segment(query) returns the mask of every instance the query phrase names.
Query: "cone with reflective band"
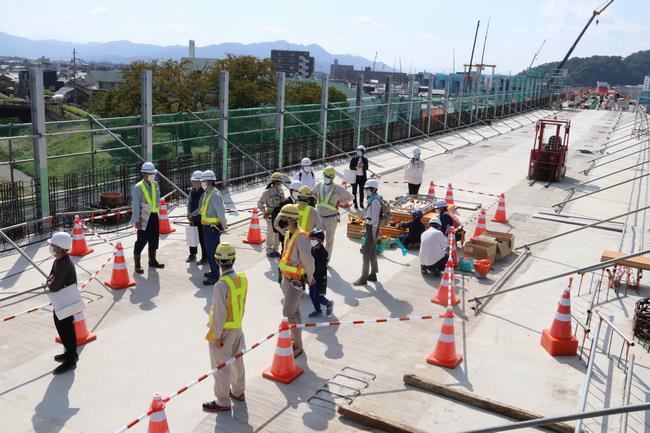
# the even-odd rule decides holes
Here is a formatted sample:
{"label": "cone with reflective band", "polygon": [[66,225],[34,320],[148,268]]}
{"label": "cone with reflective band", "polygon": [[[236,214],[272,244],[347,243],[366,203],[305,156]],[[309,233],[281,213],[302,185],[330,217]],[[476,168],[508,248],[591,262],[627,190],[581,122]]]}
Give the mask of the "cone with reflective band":
{"label": "cone with reflective band", "polygon": [[485,233],[486,229],[486,213],[485,209],[481,209],[476,227],[473,235],[473,239]]}
{"label": "cone with reflective band", "polygon": [[558,304],[556,314],[550,329],[543,330],[541,340],[542,347],[552,356],[575,356],[577,353],[578,341],[572,332],[571,317],[570,288],[566,288],[563,293]]}
{"label": "cone with reflective band", "polygon": [[128,288],[136,285],[135,281],[129,277],[121,242],[116,243],[116,252],[113,261],[113,267],[110,281],[105,281],[105,284],[109,287],[115,290]]}
{"label": "cone with reflective band", "polygon": [[294,355],[287,319],[285,318],[281,321],[280,330],[273,360],[272,366],[267,369],[263,372],[263,377],[286,384],[290,383],[303,373],[303,369],[295,365],[294,359]]}
{"label": "cone with reflective band", "polygon": [[[80,346],[85,344],[96,340],[96,334],[88,331],[88,330],[83,312],[75,313],[73,321],[76,337],[76,345]],[[61,343],[60,337],[56,335],[55,340],[57,343]]]}
{"label": "cone with reflective band", "polygon": [[156,393],[154,394],[150,409],[152,412],[149,418],[148,433],[169,433],[169,429],[166,417],[165,410],[165,405],[162,400],[161,395]]}
{"label": "cone with reflective band", "polygon": [[446,306],[450,305],[454,306],[460,303],[460,298],[455,296],[454,279],[454,272],[453,259],[450,257],[447,262],[444,274],[439,286],[438,293],[431,298],[431,302],[441,305]]}
{"label": "cone with reflective band", "polygon": [[69,252],[70,256],[84,256],[93,252],[93,249],[89,249],[87,246],[80,219],[78,215],[75,215],[74,220],[74,225],[72,235],[72,246]]}
{"label": "cone with reflective band", "polygon": [[430,184],[427,195],[431,197],[435,197],[435,185],[433,181],[431,181]]}
{"label": "cone with reflective band", "polygon": [[449,240],[449,248],[451,253],[451,257],[454,269],[458,268],[459,261],[458,256],[457,243],[455,233],[453,230],[448,236]]}
{"label": "cone with reflective band", "polygon": [[505,199],[505,195],[501,194],[499,198],[499,200],[497,208],[495,215],[492,219],[493,222],[498,222],[503,223],[507,222],[506,210]]}
{"label": "cone with reflective band", "polygon": [[427,363],[448,368],[454,368],[461,362],[463,358],[461,354],[456,352],[454,325],[453,323],[454,317],[453,311],[451,307],[447,307],[446,312],[440,316],[443,320],[443,322],[437,343],[434,351],[427,358]]}
{"label": "cone with reflective band", "polygon": [[168,234],[172,233],[176,231],[176,229],[171,227],[169,219],[167,205],[165,199],[160,199],[159,208],[159,234]]}
{"label": "cone with reflective band", "polygon": [[257,245],[261,244],[265,242],[265,238],[262,237],[257,209],[255,208],[253,211],[250,224],[248,233],[247,238],[242,241],[246,244],[250,244]]}
{"label": "cone with reflective band", "polygon": [[445,199],[448,206],[454,205],[453,188],[451,183],[449,183],[448,186]]}

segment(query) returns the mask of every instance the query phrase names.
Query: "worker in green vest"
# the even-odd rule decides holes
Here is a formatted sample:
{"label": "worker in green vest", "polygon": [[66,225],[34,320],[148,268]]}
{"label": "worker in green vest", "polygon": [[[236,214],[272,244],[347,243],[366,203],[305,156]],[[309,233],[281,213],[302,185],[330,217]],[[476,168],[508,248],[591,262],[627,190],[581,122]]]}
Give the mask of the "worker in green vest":
{"label": "worker in green vest", "polygon": [[148,243],[148,249],[149,267],[156,268],[164,268],[164,264],[159,263],[156,258],[156,254],[159,244],[159,220],[158,215],[159,211],[160,191],[157,183],[155,179],[157,171],[153,163],[149,162],[145,162],[141,168],[141,172],[143,179],[135,184],[132,194],[132,213],[131,224],[137,229],[137,238],[134,247],[134,252],[135,272],[142,274],[144,271],[141,265],[141,252]]}
{"label": "worker in green vest", "polygon": [[339,206],[351,203],[355,197],[343,187],[334,183],[336,173],[333,166],[327,166],[323,172],[323,182],[319,182],[314,189],[317,203],[316,207],[321,217],[325,232],[325,246],[329,255],[329,260],[331,260],[333,249],[334,237],[338,224],[340,221]]}
{"label": "worker in green vest", "polygon": [[300,217],[299,222],[300,228],[304,231],[308,233],[312,230],[315,229],[323,230],[323,222],[318,212],[310,203],[313,199],[313,194],[311,189],[307,186],[302,186],[298,191],[298,200],[297,205]]}
{"label": "worker in green vest", "polygon": [[[212,305],[209,313],[209,330],[205,338],[209,343],[210,362],[213,369],[225,363],[243,350],[245,346],[242,324],[244,313],[248,286],[246,275],[242,272],[236,273],[233,268],[236,256],[236,251],[233,245],[227,242],[223,242],[218,246],[214,255],[221,269],[221,276],[218,282],[214,285]],[[202,404],[203,410],[211,412],[231,411],[231,400],[245,401],[245,369],[241,355],[214,376],[214,388],[215,400]]]}

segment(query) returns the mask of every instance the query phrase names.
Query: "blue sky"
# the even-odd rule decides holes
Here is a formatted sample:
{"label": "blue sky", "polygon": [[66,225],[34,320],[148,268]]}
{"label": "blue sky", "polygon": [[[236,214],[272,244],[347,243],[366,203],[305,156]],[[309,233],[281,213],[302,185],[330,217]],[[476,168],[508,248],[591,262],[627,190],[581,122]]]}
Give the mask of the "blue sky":
{"label": "blue sky", "polygon": [[[224,42],[258,42],[284,39],[292,43],[318,43],[330,52],[358,54],[372,59],[377,51],[379,60],[391,65],[401,57],[403,70],[451,71],[453,50],[455,50],[456,70],[469,61],[472,41],[477,19],[482,20],[477,49],[479,59],[488,16],[491,20],[484,62],[497,64],[497,72],[518,71],[527,66],[543,40],[547,41],[538,59],[538,63],[561,59],[595,8],[602,4],[604,0],[529,0],[401,1],[329,0],[325,1],[269,0],[224,1],[216,0],[98,0],[0,0],[1,11],[11,10],[12,19],[3,19],[0,30],[23,37],[84,42],[121,40],[162,45],[186,45],[189,39],[195,39],[198,46]],[[577,57],[597,54],[622,55],[650,48],[650,0],[616,0],[602,15],[598,27],[594,23],[574,52]]]}

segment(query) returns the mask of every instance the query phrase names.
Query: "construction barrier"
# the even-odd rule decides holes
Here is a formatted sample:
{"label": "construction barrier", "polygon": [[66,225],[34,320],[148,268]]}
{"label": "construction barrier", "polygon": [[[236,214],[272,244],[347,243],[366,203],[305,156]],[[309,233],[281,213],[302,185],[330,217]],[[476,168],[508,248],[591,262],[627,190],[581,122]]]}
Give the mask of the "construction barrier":
{"label": "construction barrier", "polygon": [[75,215],[74,220],[74,225],[72,233],[72,247],[69,252],[69,256],[84,256],[89,254],[93,252],[93,249],[89,249],[86,242],[82,227],[81,221],[78,215]]}
{"label": "construction barrier", "polygon": [[254,208],[251,218],[249,230],[247,236],[242,242],[246,244],[259,245],[265,242],[265,238],[261,235],[260,224],[257,210],[258,209]]}
{"label": "construction barrier", "polygon": [[[172,233],[176,231],[176,229],[171,227],[168,214],[167,204],[164,199],[160,199],[159,208],[159,234],[168,234]],[[173,212],[173,208],[169,211],[169,212]]]}

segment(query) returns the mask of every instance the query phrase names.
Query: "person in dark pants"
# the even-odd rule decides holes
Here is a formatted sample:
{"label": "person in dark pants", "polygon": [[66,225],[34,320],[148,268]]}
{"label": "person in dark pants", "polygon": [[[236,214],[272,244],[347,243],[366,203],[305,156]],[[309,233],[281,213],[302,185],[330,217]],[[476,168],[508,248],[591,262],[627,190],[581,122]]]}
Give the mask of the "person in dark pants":
{"label": "person in dark pants", "polygon": [[407,228],[409,233],[401,234],[400,236],[400,240],[404,246],[408,249],[419,248],[422,234],[426,229],[421,221],[423,214],[419,209],[411,213],[412,221],[407,223],[401,223],[397,226],[402,229]]}
{"label": "person in dark pants", "polygon": [[415,195],[419,194],[419,190],[422,183],[424,170],[425,170],[425,164],[421,157],[421,151],[419,147],[414,147],[413,152],[413,158],[409,162],[405,168],[404,177],[405,182],[408,184],[408,195]]}
{"label": "person in dark pants", "polygon": [[[198,227],[198,236],[202,254],[201,258],[198,262],[198,264],[204,264],[207,260],[203,231],[201,226],[200,215],[193,215],[191,214],[199,208],[200,200],[204,192],[201,186],[201,171],[196,171],[192,174],[191,179],[193,186],[190,192],[187,205],[187,217],[190,224],[192,226]],[[185,262],[189,263],[197,259],[196,258],[198,250],[196,246],[192,247],[189,247],[189,255]]]}
{"label": "person in dark pants", "polygon": [[[353,205],[355,209],[364,208],[364,189],[367,178],[368,160],[365,156],[365,148],[362,144],[357,147],[357,154],[351,160],[348,168],[356,174],[355,180],[352,184],[352,193],[354,197]],[[357,191],[359,199],[357,202]]]}
{"label": "person in dark pants", "polygon": [[312,245],[312,255],[314,259],[315,270],[314,275],[315,284],[309,286],[309,295],[315,310],[309,314],[309,318],[320,317],[322,314],[321,304],[326,307],[326,316],[332,315],[334,302],[325,297],[327,282],[327,265],[329,257],[328,251],[324,246],[325,235],[323,231],[319,229],[314,229],[308,234]]}
{"label": "person in dark pants", "polygon": [[160,200],[160,192],[155,177],[157,171],[152,162],[145,162],[142,166],[141,171],[143,179],[134,185],[132,197],[132,217],[131,222],[135,227],[137,231],[137,238],[134,247],[134,253],[135,271],[140,274],[144,273],[141,263],[141,252],[148,243],[149,267],[158,268],[164,268],[164,264],[159,263],[156,258],[156,254],[159,244],[159,233],[158,204]]}
{"label": "person in dark pants", "polygon": [[219,280],[220,274],[220,270],[215,258],[215,253],[220,241],[221,234],[227,227],[227,223],[224,204],[220,193],[215,186],[216,176],[212,170],[208,170],[202,173],[201,179],[202,187],[205,191],[201,198],[199,208],[193,212],[199,214],[203,232],[207,258],[211,271],[203,274],[206,278],[203,282],[204,285],[213,285]]}
{"label": "person in dark pants", "polygon": [[[54,258],[54,262],[46,284],[48,288],[51,292],[55,293],[66,287],[77,284],[76,272],[72,261],[68,253],[72,243],[72,240],[69,234],[64,232],[58,232],[53,234],[50,240],[48,240],[50,251]],[[52,371],[56,375],[75,369],[78,360],[78,356],[76,348],[76,335],[74,327],[74,314],[60,320],[54,312],[54,323],[64,348],[65,352],[54,357],[54,360],[62,363]]]}

